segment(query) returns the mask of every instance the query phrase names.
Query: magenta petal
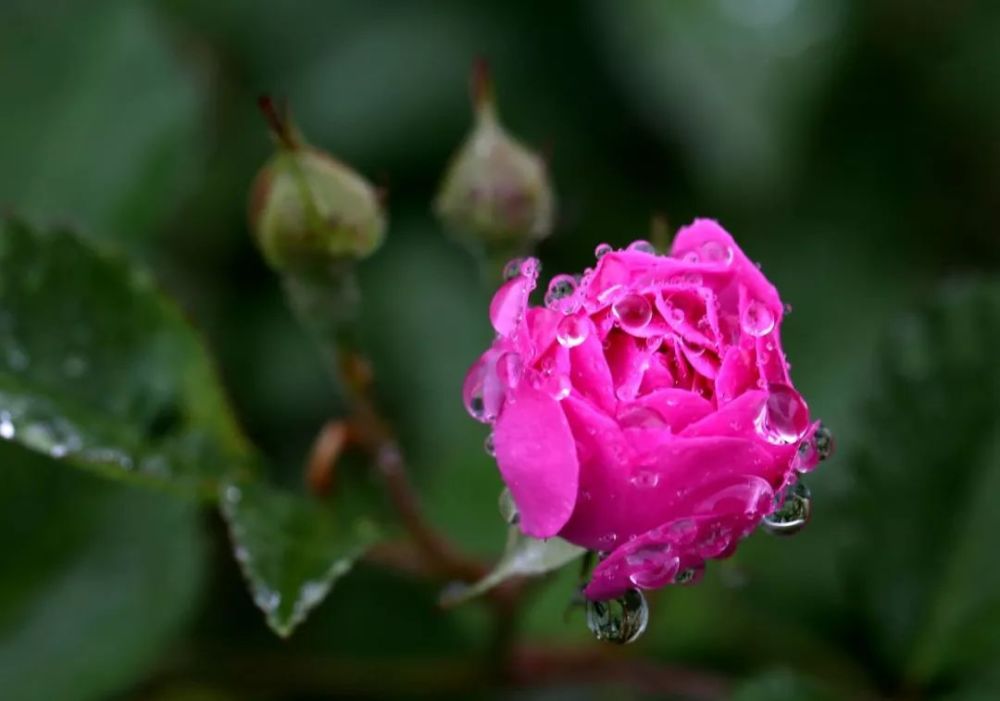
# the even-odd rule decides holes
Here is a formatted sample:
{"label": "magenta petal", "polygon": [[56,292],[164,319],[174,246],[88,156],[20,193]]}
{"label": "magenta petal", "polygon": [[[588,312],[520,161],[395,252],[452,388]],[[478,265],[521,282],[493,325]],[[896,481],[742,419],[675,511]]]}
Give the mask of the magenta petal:
{"label": "magenta petal", "polygon": [[747,439],[752,441],[769,456],[753,472],[764,477],[773,485],[779,484],[795,452],[795,444],[782,445],[771,442],[759,431],[758,421],[770,394],[761,390],[752,390],[746,392],[714,413],[688,426],[681,435],[687,438],[728,436]]}
{"label": "magenta petal", "polygon": [[774,462],[765,447],[751,440],[732,437],[676,438],[667,432],[640,428],[622,430],[616,421],[598,412],[590,404],[570,397],[562,403],[577,443],[580,462],[580,495],[573,514],[559,535],[570,541],[592,549],[607,550],[664,522],[676,509],[706,486],[732,475],[762,475],[771,482]]}
{"label": "magenta petal", "polygon": [[715,379],[716,399],[720,407],[736,398],[755,385],[756,377],[748,352],[737,346],[730,346],[722,359],[720,367]]}
{"label": "magenta petal", "polygon": [[596,333],[590,333],[582,343],[570,350],[570,376],[574,389],[609,415],[614,412],[616,401],[611,372],[604,354],[602,343]]}
{"label": "magenta petal", "polygon": [[671,583],[676,572],[689,569],[700,571],[705,559],[723,557],[732,553],[738,542],[752,531],[763,515],[773,508],[774,491],[766,481],[751,475],[733,475],[713,483],[705,485],[687,501],[676,506],[660,525],[637,536],[614,551],[596,567],[583,594],[592,601],[618,597],[630,588],[657,588]]}
{"label": "magenta petal", "polygon": [[530,536],[540,538],[553,537],[571,516],[577,496],[579,467],[573,436],[559,401],[525,383],[520,384],[511,394],[496,422],[493,435],[497,461],[502,476],[520,513],[522,531]]}
{"label": "magenta petal", "polygon": [[[688,226],[679,230],[673,242],[671,255],[681,257],[693,252],[704,252],[708,246],[732,252],[731,262],[726,267],[730,270],[734,280],[738,280],[747,290],[750,299],[760,301],[773,313],[776,323],[780,322],[784,310],[777,291],[755,264],[751,262],[729,234],[717,222],[707,219],[697,219]],[[715,285],[715,289],[723,311],[735,315],[738,301],[733,285],[725,286]]]}
{"label": "magenta petal", "polygon": [[518,275],[504,283],[494,295],[491,301],[489,312],[491,323],[498,334],[507,337],[512,336],[522,322],[527,306],[529,294],[533,288],[535,283],[530,277]]}
{"label": "magenta petal", "polygon": [[645,371],[649,364],[649,353],[639,348],[639,341],[630,335],[622,332],[612,332],[605,343],[607,360],[616,391],[617,398],[626,401],[633,399],[637,394]]}
{"label": "magenta petal", "polygon": [[635,403],[640,406],[654,410],[660,415],[673,433],[678,433],[692,423],[710,414],[713,410],[712,403],[699,395],[690,391],[673,388],[661,388],[653,391],[637,399]]}

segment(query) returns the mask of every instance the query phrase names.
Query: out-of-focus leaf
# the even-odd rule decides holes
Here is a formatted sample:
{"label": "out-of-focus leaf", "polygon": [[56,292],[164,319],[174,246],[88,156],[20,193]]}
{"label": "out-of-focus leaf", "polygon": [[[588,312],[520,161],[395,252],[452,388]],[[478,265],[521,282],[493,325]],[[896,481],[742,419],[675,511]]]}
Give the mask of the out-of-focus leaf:
{"label": "out-of-focus leaf", "polygon": [[483,518],[483,514],[496,514],[496,496],[502,486],[494,461],[482,448],[487,431],[466,414],[461,403],[461,384],[466,370],[487,346],[492,332],[486,315],[489,297],[470,258],[427,223],[421,226],[413,218],[400,221],[381,252],[362,266],[363,322],[368,349],[374,362],[377,388],[386,414],[397,426],[412,474],[425,499],[428,516],[463,548],[484,555],[496,554],[506,529],[501,518]]}
{"label": "out-of-focus leaf", "polygon": [[836,43],[846,12],[843,0],[802,3],[791,0],[708,0],[665,3],[652,0],[623,3],[594,3],[594,26],[603,36],[609,63],[629,91],[637,109],[655,129],[682,146],[704,182],[727,194],[755,193],[784,180],[794,163],[807,117],[834,64]]}
{"label": "out-of-focus leaf", "polygon": [[730,701],[836,701],[842,697],[832,693],[813,680],[790,671],[779,670],[762,674],[740,685],[733,693]]}
{"label": "out-of-focus leaf", "polygon": [[583,555],[586,550],[557,537],[541,540],[524,535],[517,526],[511,526],[509,530],[507,544],[503,555],[492,571],[483,578],[470,586],[447,590],[442,596],[442,604],[447,605],[454,605],[468,600],[484,593],[512,578],[519,577],[541,575],[556,570]]}
{"label": "out-of-focus leaf", "polygon": [[152,667],[193,608],[201,578],[203,545],[194,504],[107,481],[63,466],[11,444],[0,444],[0,527],[4,543],[0,553],[0,696],[9,701],[83,701],[106,698],[137,680]]}
{"label": "out-of-focus leaf", "polygon": [[16,222],[0,222],[0,436],[55,458],[115,476],[135,476],[182,491],[214,493],[220,479],[246,471],[250,459],[245,442],[233,420],[209,360],[199,340],[177,310],[154,287],[149,277],[118,260],[94,250],[69,233],[36,231]]}
{"label": "out-of-focus leaf", "polygon": [[911,684],[944,683],[1000,655],[1000,560],[996,556],[996,534],[1000,528],[1000,513],[993,498],[1000,487],[1000,366],[995,352],[1000,345],[1000,284],[993,280],[947,284],[899,326],[882,348],[872,396],[863,411],[865,434],[849,460],[856,483],[842,517],[852,524],[855,536],[842,559],[850,594],[863,611],[864,635],[880,662]]}
{"label": "out-of-focus leaf", "polygon": [[36,223],[71,222],[132,252],[147,252],[158,225],[195,178],[199,99],[195,87],[168,46],[166,31],[150,4],[114,0],[97,4],[78,1],[40,4],[25,0],[13,0],[0,6],[0,91],[5,106],[3,128],[0,132],[0,207],[12,208]]}
{"label": "out-of-focus leaf", "polygon": [[232,483],[223,487],[220,496],[221,511],[228,524],[236,558],[242,569],[255,603],[265,614],[268,625],[281,636],[287,637],[326,596],[337,580],[351,569],[355,563],[379,537],[379,528],[364,509],[363,500],[345,489],[346,484],[338,484],[335,504],[328,505],[288,492],[283,492],[259,483]]}

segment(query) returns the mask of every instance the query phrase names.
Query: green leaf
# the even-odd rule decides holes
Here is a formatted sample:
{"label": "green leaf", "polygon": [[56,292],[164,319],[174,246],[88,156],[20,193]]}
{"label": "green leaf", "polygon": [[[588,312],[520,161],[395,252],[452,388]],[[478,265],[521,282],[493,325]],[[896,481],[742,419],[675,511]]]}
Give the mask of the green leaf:
{"label": "green leaf", "polygon": [[508,533],[507,544],[503,555],[492,571],[481,580],[469,586],[446,591],[442,596],[442,604],[448,606],[464,602],[488,591],[508,580],[517,577],[542,575],[560,568],[584,554],[587,550],[557,537],[544,540],[540,540],[523,535],[517,526],[511,526]]}
{"label": "green leaf", "polygon": [[872,397],[862,411],[864,434],[849,461],[856,483],[842,517],[853,527],[854,537],[843,556],[850,596],[861,606],[869,644],[880,661],[912,685],[948,681],[995,659],[1000,652],[1000,562],[996,555],[995,535],[1000,529],[1000,512],[994,502],[1000,483],[1000,368],[996,354],[1000,344],[1000,283],[994,280],[954,283],[937,290],[931,299],[901,324],[881,348]]}
{"label": "green leaf", "polygon": [[790,671],[776,670],[761,674],[753,679],[740,685],[733,693],[730,701],[834,701],[842,697],[832,693],[813,680]]}
{"label": "green leaf", "polygon": [[169,35],[150,4],[115,0],[98,4],[71,2],[40,8],[29,0],[13,0],[0,6],[0,43],[4,54],[0,66],[0,90],[7,108],[0,136],[0,203],[37,222],[69,222],[133,252],[147,251],[158,226],[198,175],[197,142],[199,123],[199,98],[196,86],[170,49]]}
{"label": "green leaf", "polygon": [[223,488],[220,495],[221,510],[228,524],[235,554],[250,588],[255,603],[265,614],[268,625],[282,637],[287,637],[326,596],[332,587],[379,538],[379,529],[359,496],[346,484],[338,484],[335,504],[329,505],[258,483],[230,483]]}
{"label": "green leaf", "polygon": [[0,222],[0,435],[41,453],[113,476],[133,476],[182,491],[214,493],[221,478],[247,471],[249,450],[231,415],[213,369],[200,341],[176,309],[155,288],[148,277],[114,258],[100,253],[66,232],[36,232],[16,222]]}
{"label": "green leaf", "polygon": [[139,680],[151,668],[191,614],[201,584],[204,549],[197,510],[192,503],[114,483],[64,467],[12,444],[0,444],[0,527],[4,544],[0,551],[0,691],[10,701],[83,701],[107,698]]}

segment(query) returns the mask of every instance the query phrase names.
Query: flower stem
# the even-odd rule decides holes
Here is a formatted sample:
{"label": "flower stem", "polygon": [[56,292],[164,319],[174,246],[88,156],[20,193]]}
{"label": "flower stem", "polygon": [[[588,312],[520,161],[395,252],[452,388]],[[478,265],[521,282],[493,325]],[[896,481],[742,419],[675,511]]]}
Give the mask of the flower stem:
{"label": "flower stem", "polygon": [[388,422],[382,418],[373,396],[373,376],[370,364],[361,352],[355,328],[360,306],[360,296],[353,271],[346,265],[321,271],[311,276],[285,276],[284,285],[291,308],[326,354],[330,373],[339,386],[349,415],[348,424],[342,436],[331,434],[331,423],[321,432],[312,452],[308,469],[310,484],[321,489],[333,480],[332,464],[339,455],[348,436],[372,457],[374,468],[381,478],[388,498],[408,533],[432,570],[445,578],[473,582],[482,577],[487,570],[481,563],[461,553],[425,516],[418,496],[409,477],[402,451]]}

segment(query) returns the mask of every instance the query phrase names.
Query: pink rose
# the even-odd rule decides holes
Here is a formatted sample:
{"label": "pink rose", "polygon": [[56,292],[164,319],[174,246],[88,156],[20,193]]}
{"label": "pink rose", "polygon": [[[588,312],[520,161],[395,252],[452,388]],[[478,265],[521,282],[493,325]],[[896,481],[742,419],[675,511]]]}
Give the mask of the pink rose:
{"label": "pink rose", "polygon": [[537,538],[559,537],[605,554],[584,593],[593,600],[612,598],[631,588],[647,589],[697,579],[706,559],[726,557],[776,506],[776,496],[819,460],[809,409],[792,384],[779,336],[784,307],[775,288],[715,221],[701,219],[678,232],[669,255],[656,255],[649,243],[637,242],[620,252],[599,246],[597,264],[580,278],[560,274],[551,280],[544,307],[530,306],[528,297],[536,285],[539,265],[532,257],[516,263],[492,301],[489,314],[498,337],[468,372],[463,390],[467,410],[478,420],[493,424],[493,444],[499,469],[517,507],[523,532]]}

